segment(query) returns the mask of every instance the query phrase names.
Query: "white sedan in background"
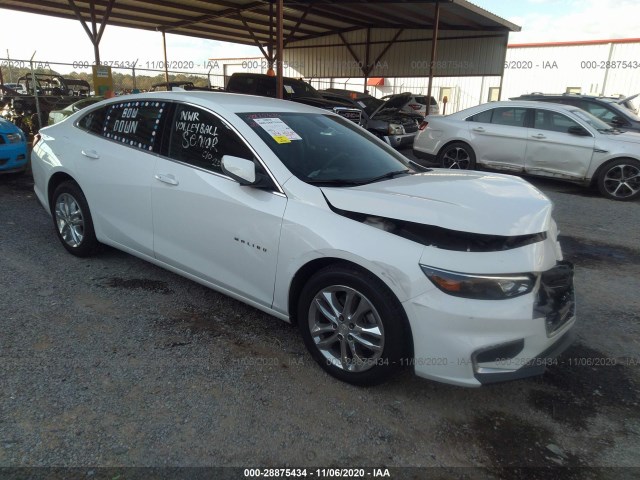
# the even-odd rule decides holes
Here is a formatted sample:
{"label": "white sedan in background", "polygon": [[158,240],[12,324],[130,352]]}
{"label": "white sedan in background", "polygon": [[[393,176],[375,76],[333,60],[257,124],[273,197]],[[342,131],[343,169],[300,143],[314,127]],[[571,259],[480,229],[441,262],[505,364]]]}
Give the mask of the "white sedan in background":
{"label": "white sedan in background", "polygon": [[421,168],[355,124],[332,113],[288,101],[224,93],[192,92],[159,92],[103,101],[41,131],[32,155],[36,196],[52,217],[57,235],[66,251],[82,257],[94,254],[103,242],[236,298],[285,321],[297,323],[309,352],[324,370],[342,380],[358,384],[380,383],[402,367],[410,367],[420,376],[469,387],[543,373],[546,364],[571,343],[574,322],[573,267],[562,260],[550,201],[530,184],[514,176]]}
{"label": "white sedan in background", "polygon": [[603,196],[616,200],[632,200],[640,197],[640,133],[624,132],[613,128],[582,109],[566,105],[527,101],[506,101],[484,104],[443,117],[429,117],[421,125],[413,147],[415,156],[435,161],[443,167],[457,169],[474,169],[479,166],[510,172],[517,172],[566,180],[587,186],[596,185]]}

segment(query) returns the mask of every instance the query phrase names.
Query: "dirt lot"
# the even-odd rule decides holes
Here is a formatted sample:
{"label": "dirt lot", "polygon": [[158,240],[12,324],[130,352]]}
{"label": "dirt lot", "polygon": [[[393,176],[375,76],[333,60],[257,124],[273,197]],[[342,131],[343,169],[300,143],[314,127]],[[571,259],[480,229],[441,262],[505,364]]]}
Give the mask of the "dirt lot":
{"label": "dirt lot", "polygon": [[577,341],[543,377],[470,390],[438,384],[406,374],[383,386],[361,389],[332,380],[310,359],[295,328],[220,294],[111,248],[94,259],[78,259],[66,253],[55,237],[51,221],[35,198],[30,177],[0,177],[0,425],[0,467],[81,467],[82,478],[95,478],[94,467],[420,467],[390,471],[393,478],[612,478],[637,478],[640,474],[640,202],[624,203],[605,200],[586,190],[563,183],[534,181],[554,201],[566,257],[575,262],[578,309]]}

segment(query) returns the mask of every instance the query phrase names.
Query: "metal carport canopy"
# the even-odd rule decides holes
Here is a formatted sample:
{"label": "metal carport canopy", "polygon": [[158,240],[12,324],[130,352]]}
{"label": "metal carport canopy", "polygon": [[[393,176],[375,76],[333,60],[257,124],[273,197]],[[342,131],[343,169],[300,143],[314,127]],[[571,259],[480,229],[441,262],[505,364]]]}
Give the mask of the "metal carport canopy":
{"label": "metal carport canopy", "polygon": [[[464,0],[415,0],[411,1],[365,0],[330,1],[326,0],[284,0],[283,23],[285,48],[329,44],[327,37],[347,38],[351,32],[365,32],[370,29],[389,30],[388,39],[379,31],[371,30],[372,41],[382,42],[395,39],[395,44],[419,42],[421,51],[430,49],[425,40],[434,28],[436,4],[440,4],[439,31],[441,40],[447,37],[506,37],[509,31],[520,31],[519,27]],[[91,22],[101,22],[105,17],[109,25],[137,28],[249,45],[260,44],[265,50],[276,43],[274,0],[205,1],[201,0],[148,1],[130,0],[39,0],[31,3],[20,0],[0,0],[0,8],[4,8],[77,20],[79,15],[91,26]],[[470,58],[478,48],[475,42],[467,42],[471,54],[465,53]],[[402,76],[406,72],[395,72],[390,64],[387,76]],[[371,54],[372,60],[379,56]]]}
{"label": "metal carport canopy", "polygon": [[[283,59],[306,77],[368,77],[502,75],[509,31],[520,31],[519,27],[464,0],[347,0],[341,1],[319,0],[244,0],[229,1],[172,0],[39,0],[35,2],[20,0],[0,0],[0,7],[9,9],[70,19],[79,19],[93,43],[96,59],[99,63],[99,43],[106,24],[176,34],[257,46],[271,63],[277,60],[277,51],[284,51]],[[283,62],[276,62],[280,78]],[[282,16],[277,12],[282,4]]]}

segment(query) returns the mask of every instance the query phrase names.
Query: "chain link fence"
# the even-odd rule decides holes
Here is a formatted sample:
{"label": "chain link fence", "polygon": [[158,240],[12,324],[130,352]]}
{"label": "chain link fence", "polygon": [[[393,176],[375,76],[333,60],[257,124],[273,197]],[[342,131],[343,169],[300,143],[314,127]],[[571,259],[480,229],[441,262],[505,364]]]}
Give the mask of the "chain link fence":
{"label": "chain link fence", "polygon": [[[92,65],[88,62],[77,62],[71,63],[36,60],[32,61],[23,59],[1,59],[0,64],[4,84],[16,83],[27,74],[32,72],[50,75],[60,75],[65,78],[85,80],[93,87]],[[155,85],[166,81],[164,68],[146,68],[137,64],[118,65],[106,65],[111,67],[114,86],[114,94],[119,95],[135,91],[140,92],[148,91]],[[209,72],[181,70],[168,70],[169,82],[191,81],[195,86],[202,87],[216,86],[223,87],[224,83],[223,75]],[[162,62],[154,62],[155,65]]]}

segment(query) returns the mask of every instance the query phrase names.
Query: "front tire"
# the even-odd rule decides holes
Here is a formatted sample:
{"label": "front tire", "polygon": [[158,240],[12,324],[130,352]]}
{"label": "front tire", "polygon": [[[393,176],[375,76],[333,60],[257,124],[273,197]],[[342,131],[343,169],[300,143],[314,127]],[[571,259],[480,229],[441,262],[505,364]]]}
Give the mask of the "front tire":
{"label": "front tire", "polygon": [[627,201],[637,199],[640,195],[640,162],[634,159],[620,159],[605,165],[598,176],[598,189],[603,196],[610,199],[621,201]]}
{"label": "front tire", "polygon": [[472,148],[464,142],[453,142],[442,149],[438,154],[437,161],[443,168],[469,170],[474,170],[476,167],[476,157]]}
{"label": "front tire", "polygon": [[81,189],[75,182],[66,181],[56,187],[52,199],[51,211],[57,236],[66,250],[73,255],[80,257],[85,257],[93,255],[100,245],[96,238],[89,206]]}
{"label": "front tire", "polygon": [[340,380],[357,385],[374,385],[387,381],[402,365],[405,351],[407,327],[404,310],[393,293],[374,275],[353,267],[333,265],[318,271],[307,283],[301,293],[298,304],[298,324],[304,341],[311,355],[324,370]]}

